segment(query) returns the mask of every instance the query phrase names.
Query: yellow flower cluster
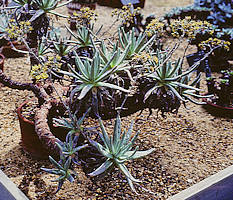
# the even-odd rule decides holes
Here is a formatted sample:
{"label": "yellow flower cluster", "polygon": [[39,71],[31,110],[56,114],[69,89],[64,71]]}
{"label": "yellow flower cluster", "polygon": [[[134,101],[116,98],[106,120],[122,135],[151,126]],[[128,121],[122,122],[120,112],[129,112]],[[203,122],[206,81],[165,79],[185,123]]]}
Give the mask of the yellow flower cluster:
{"label": "yellow flower cluster", "polygon": [[152,56],[148,53],[144,52],[140,52],[142,53],[136,54],[134,55],[132,59],[133,62],[136,63],[145,63],[150,60],[151,61],[153,60],[157,65],[158,61],[158,58],[156,56]]}
{"label": "yellow flower cluster", "polygon": [[188,39],[195,39],[195,38],[197,34],[198,33],[202,31],[208,31],[211,36],[214,32],[214,30],[213,25],[206,21],[199,21],[191,20],[191,17],[186,17],[185,19],[179,20],[175,20],[171,23],[170,27],[171,29],[171,33],[173,36],[174,37],[188,37]]}
{"label": "yellow flower cluster", "polygon": [[47,71],[48,73],[48,68],[44,65],[39,64],[37,65],[32,66],[32,68],[30,74],[33,80],[34,79],[37,81],[35,82],[39,82],[48,78],[49,77]]}
{"label": "yellow flower cluster", "polygon": [[48,57],[48,61],[47,62],[46,61],[44,65],[48,68],[53,68],[57,70],[58,70],[60,69],[62,65],[61,60],[61,56],[57,55],[55,56],[57,57],[53,57],[53,56]]}
{"label": "yellow flower cluster", "polygon": [[59,70],[60,69],[62,64],[61,61],[61,57],[58,55],[56,55],[56,57],[51,56],[49,57],[47,62],[43,63],[43,65],[40,64],[32,66],[32,68],[30,74],[32,78],[36,80],[36,82],[39,82],[44,80],[48,78],[49,77],[48,73],[48,69],[55,68],[57,70]]}
{"label": "yellow flower cluster", "polygon": [[115,9],[113,10],[111,15],[113,16],[117,16],[119,20],[120,18],[123,24],[132,23],[134,22],[134,18],[135,16],[140,14],[141,7],[140,9],[140,7],[136,8],[135,10],[130,2],[129,4],[124,6],[120,9]]}
{"label": "yellow flower cluster", "polygon": [[88,7],[82,7],[78,12],[74,12],[72,17],[71,17],[72,19],[77,21],[78,23],[82,25],[87,23],[88,24],[91,22],[89,21],[96,20],[97,20],[98,14],[93,10]]}
{"label": "yellow flower cluster", "polygon": [[153,19],[147,26],[145,31],[149,37],[150,37],[155,34],[159,35],[163,35],[164,31],[164,28],[165,24],[161,22],[157,19]]}
{"label": "yellow flower cluster", "polygon": [[209,38],[208,40],[204,41],[202,41],[199,45],[200,48],[204,50],[208,49],[207,48],[207,47],[211,48],[218,47],[222,47],[226,50],[228,51],[229,49],[229,47],[231,43],[229,41],[221,40],[217,38]]}
{"label": "yellow flower cluster", "polygon": [[19,39],[25,35],[26,34],[33,30],[32,26],[31,28],[31,23],[28,21],[23,21],[19,22],[19,25],[18,22],[17,24],[15,19],[10,19],[9,28],[6,29],[6,31],[8,35],[9,38],[14,39]]}

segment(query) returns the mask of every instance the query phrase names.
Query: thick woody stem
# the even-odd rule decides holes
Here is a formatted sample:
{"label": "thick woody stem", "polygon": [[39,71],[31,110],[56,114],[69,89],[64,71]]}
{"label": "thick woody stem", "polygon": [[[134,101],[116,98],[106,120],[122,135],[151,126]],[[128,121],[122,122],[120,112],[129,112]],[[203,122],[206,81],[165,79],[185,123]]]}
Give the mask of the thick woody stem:
{"label": "thick woody stem", "polygon": [[61,86],[60,84],[54,84],[54,90],[56,90],[57,94],[54,93],[48,98],[45,101],[40,107],[41,108],[36,109],[35,114],[34,120],[35,122],[35,131],[37,134],[40,140],[44,146],[48,151],[50,155],[52,155],[56,157],[60,157],[59,156],[60,151],[55,142],[57,142],[59,139],[54,136],[54,135],[51,131],[48,121],[49,117],[49,111],[53,108],[60,108],[64,110],[66,110],[65,105],[63,105],[62,101],[57,97],[59,96],[63,96],[63,95],[67,90],[68,92],[68,87]]}
{"label": "thick woody stem", "polygon": [[15,81],[14,81],[9,78],[0,70],[0,83],[4,84],[3,85],[13,89],[24,90],[32,91],[38,99],[40,104],[42,104],[48,97],[48,95],[43,88],[37,86],[32,83],[23,83]]}
{"label": "thick woody stem", "polygon": [[35,121],[35,130],[39,138],[46,149],[48,150],[49,154],[54,156],[58,157],[59,153],[59,149],[56,144],[55,142],[59,141],[58,140],[53,134],[50,129],[48,123],[48,117],[49,111],[54,105],[52,104],[56,104],[56,101],[50,100],[46,100],[42,106],[36,110],[34,119]]}

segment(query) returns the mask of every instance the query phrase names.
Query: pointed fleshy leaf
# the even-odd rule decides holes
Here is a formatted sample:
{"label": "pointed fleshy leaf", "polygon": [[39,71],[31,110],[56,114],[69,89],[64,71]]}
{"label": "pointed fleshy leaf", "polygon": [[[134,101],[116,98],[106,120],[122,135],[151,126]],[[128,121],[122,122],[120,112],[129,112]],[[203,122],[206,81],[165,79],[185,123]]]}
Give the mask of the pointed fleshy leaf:
{"label": "pointed fleshy leaf", "polygon": [[100,117],[98,120],[102,131],[102,135],[103,139],[102,139],[106,146],[106,148],[111,149],[110,144],[110,140],[108,135],[106,131],[102,121]]}
{"label": "pointed fleshy leaf", "polygon": [[95,176],[99,175],[103,173],[109,168],[113,165],[113,162],[109,160],[106,160],[103,164],[94,171],[91,173],[87,175],[91,176]]}
{"label": "pointed fleshy leaf", "polygon": [[132,181],[135,182],[142,182],[139,180],[134,178],[130,173],[127,168],[124,164],[119,164],[116,166],[118,166],[120,170],[124,173],[124,175]]}
{"label": "pointed fleshy leaf", "polygon": [[112,88],[113,89],[122,91],[126,93],[130,93],[130,90],[125,89],[119,86],[109,83],[104,82],[100,82],[96,85],[98,86]]}
{"label": "pointed fleshy leaf", "polygon": [[97,149],[104,157],[112,159],[113,157],[113,155],[108,152],[106,148],[105,148],[100,144],[93,140],[89,139],[89,141],[92,145],[96,147]]}
{"label": "pointed fleshy leaf", "polygon": [[129,151],[125,153],[125,155],[130,156],[130,159],[135,159],[143,157],[148,155],[154,151],[155,150],[153,147],[152,149],[143,151],[136,151],[136,153],[131,157],[130,154],[131,156],[134,151]]}
{"label": "pointed fleshy leaf", "polygon": [[57,168],[62,169],[64,168],[50,156],[49,155],[49,160],[50,160],[52,164],[54,164]]}
{"label": "pointed fleshy leaf", "polygon": [[90,84],[88,84],[84,86],[81,91],[80,95],[78,97],[79,101],[80,100],[86,96],[86,95],[94,86]]}
{"label": "pointed fleshy leaf", "polygon": [[148,90],[145,95],[144,98],[143,102],[145,103],[145,102],[152,93],[154,91],[159,87],[161,86],[155,85],[155,86]]}
{"label": "pointed fleshy leaf", "polygon": [[114,128],[113,141],[115,145],[118,140],[119,142],[121,131],[121,121],[120,116],[118,113],[116,120],[115,121]]}
{"label": "pointed fleshy leaf", "polygon": [[128,183],[132,191],[138,195],[138,194],[133,184],[132,180],[127,177],[126,178]]}
{"label": "pointed fleshy leaf", "polygon": [[170,85],[167,85],[169,88],[174,94],[177,98],[184,102],[186,102],[188,101],[183,98],[182,97],[174,87]]}

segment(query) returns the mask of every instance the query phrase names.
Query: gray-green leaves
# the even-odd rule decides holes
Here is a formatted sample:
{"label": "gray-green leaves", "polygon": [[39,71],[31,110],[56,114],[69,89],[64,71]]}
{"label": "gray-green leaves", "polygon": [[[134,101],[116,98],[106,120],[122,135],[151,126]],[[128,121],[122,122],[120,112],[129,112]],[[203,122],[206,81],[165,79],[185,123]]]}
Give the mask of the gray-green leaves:
{"label": "gray-green leaves", "polygon": [[121,45],[124,48],[122,49],[127,49],[128,47],[127,56],[126,54],[126,59],[129,59],[133,57],[134,55],[139,53],[143,51],[150,45],[152,45],[154,38],[155,40],[155,34],[153,37],[152,36],[148,42],[147,37],[145,33],[140,33],[138,37],[135,36],[135,31],[133,28],[132,31],[125,33],[124,29],[122,28],[121,27],[118,31],[119,40]]}
{"label": "gray-green leaves", "polygon": [[94,59],[85,58],[81,59],[75,52],[76,57],[75,62],[76,60],[76,64],[77,70],[72,67],[73,66],[68,65],[70,70],[70,72],[68,72],[60,70],[59,72],[60,72],[71,77],[75,78],[76,83],[76,87],[72,90],[71,97],[72,98],[73,97],[75,93],[79,92],[78,100],[79,99],[80,100],[84,98],[87,94],[89,92],[94,88],[111,88],[117,90],[119,90],[125,92],[129,92],[129,90],[127,90],[117,85],[108,82],[109,79],[112,74],[116,73],[117,69],[117,67],[110,69],[109,68],[111,61],[115,58],[115,53],[106,65],[104,66],[101,65],[101,59],[99,54],[97,50],[93,58]]}
{"label": "gray-green leaves", "polygon": [[155,92],[160,88],[165,88],[165,90],[169,90],[181,101],[186,102],[187,100],[186,95],[190,95],[192,93],[201,90],[193,86],[198,82],[198,79],[194,81],[191,85],[188,85],[187,81],[185,81],[190,74],[198,67],[198,64],[193,67],[190,69],[184,72],[182,72],[182,67],[183,61],[184,60],[179,58],[177,61],[171,61],[169,55],[158,50],[157,53],[158,63],[154,62],[155,61],[150,61],[150,67],[153,66],[154,71],[149,73],[145,74],[146,77],[154,80],[154,86],[150,89],[147,92],[144,97],[144,101],[154,92]]}
{"label": "gray-green leaves", "polygon": [[50,162],[56,167],[52,169],[42,168],[41,169],[46,172],[49,173],[57,175],[59,175],[58,179],[52,180],[58,182],[58,190],[57,188],[56,193],[60,190],[63,184],[66,179],[73,183],[74,179],[72,175],[73,174],[77,174],[73,171],[72,171],[69,169],[71,164],[71,160],[70,156],[67,160],[64,158],[63,158],[58,162],[56,162],[50,155],[49,158]]}
{"label": "gray-green leaves", "polygon": [[126,133],[124,130],[122,134],[120,116],[118,115],[116,120],[115,123],[113,136],[109,136],[106,131],[101,119],[99,119],[100,126],[103,134],[99,133],[104,145],[102,145],[93,140],[89,139],[91,144],[96,147],[101,154],[107,158],[107,160],[99,167],[96,170],[89,174],[91,176],[96,176],[101,174],[108,170],[112,167],[118,167],[123,173],[125,175],[128,182],[131,188],[135,193],[136,191],[133,185],[133,182],[140,182],[140,180],[136,179],[131,175],[126,166],[124,163],[128,160],[132,160],[134,159],[143,157],[153,152],[155,150],[153,149],[152,149],[144,151],[138,151],[138,147],[136,147],[133,151],[132,149],[135,142],[137,138],[139,133],[137,133],[132,137],[133,126],[133,122],[132,121],[131,125]]}

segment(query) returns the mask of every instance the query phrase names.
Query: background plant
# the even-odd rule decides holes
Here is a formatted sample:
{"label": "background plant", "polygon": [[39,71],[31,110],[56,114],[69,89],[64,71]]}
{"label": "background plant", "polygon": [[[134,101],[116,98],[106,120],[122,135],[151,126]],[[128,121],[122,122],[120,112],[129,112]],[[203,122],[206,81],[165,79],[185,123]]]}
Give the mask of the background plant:
{"label": "background plant", "polygon": [[126,161],[135,159],[143,157],[153,152],[155,150],[153,149],[152,149],[144,151],[138,151],[138,147],[136,147],[133,151],[132,149],[135,142],[138,136],[139,132],[138,132],[132,137],[133,126],[133,122],[132,122],[130,127],[126,133],[124,130],[122,134],[121,127],[121,123],[119,115],[118,115],[115,122],[114,131],[113,136],[109,136],[105,129],[101,120],[100,118],[99,120],[100,126],[103,134],[99,133],[104,145],[102,145],[90,139],[91,144],[96,147],[101,154],[107,158],[107,160],[93,172],[88,175],[93,176],[97,176],[101,174],[108,172],[106,171],[111,171],[114,167],[118,167],[125,176],[129,184],[129,185],[134,192],[136,192],[136,191],[133,185],[133,182],[140,182],[140,180],[134,178],[130,173],[125,164]]}

